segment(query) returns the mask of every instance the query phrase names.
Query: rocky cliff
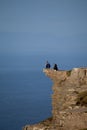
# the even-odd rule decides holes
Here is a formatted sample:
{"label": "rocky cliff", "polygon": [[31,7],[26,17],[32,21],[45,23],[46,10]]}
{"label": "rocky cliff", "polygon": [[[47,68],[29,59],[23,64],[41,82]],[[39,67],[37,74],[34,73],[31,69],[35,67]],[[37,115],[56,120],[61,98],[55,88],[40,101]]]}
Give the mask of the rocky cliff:
{"label": "rocky cliff", "polygon": [[52,86],[53,91],[52,100],[52,113],[53,117],[41,122],[41,123],[31,126],[25,126],[23,130],[69,130],[87,130],[87,68],[75,68],[69,71],[63,71],[61,70],[57,71],[50,69],[45,69],[43,70],[46,75],[50,78],[52,79],[53,83],[53,88]]}

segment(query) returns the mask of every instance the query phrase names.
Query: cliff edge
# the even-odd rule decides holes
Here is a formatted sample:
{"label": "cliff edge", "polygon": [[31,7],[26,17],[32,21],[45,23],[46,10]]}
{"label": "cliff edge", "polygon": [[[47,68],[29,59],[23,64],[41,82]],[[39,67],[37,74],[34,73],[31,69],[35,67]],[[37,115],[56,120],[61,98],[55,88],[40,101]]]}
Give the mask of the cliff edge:
{"label": "cliff edge", "polygon": [[87,68],[74,68],[74,69],[67,71],[61,71],[63,70],[56,71],[52,69],[44,69],[43,71],[48,77],[52,79],[53,83],[53,88],[52,86],[53,91],[52,100],[52,113],[53,117],[41,122],[38,124],[30,126],[26,126],[22,129],[25,130],[69,130],[87,130]]}

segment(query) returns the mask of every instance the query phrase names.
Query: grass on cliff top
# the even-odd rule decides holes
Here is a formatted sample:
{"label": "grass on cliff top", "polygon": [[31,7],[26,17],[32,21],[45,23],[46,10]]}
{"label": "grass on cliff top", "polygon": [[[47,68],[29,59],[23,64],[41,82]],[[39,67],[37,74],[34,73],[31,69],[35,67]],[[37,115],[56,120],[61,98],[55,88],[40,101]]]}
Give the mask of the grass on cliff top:
{"label": "grass on cliff top", "polygon": [[85,91],[80,93],[79,93],[77,98],[76,105],[86,106],[87,108],[87,91]]}
{"label": "grass on cliff top", "polygon": [[70,70],[66,72],[67,76],[69,77],[71,74],[72,70]]}

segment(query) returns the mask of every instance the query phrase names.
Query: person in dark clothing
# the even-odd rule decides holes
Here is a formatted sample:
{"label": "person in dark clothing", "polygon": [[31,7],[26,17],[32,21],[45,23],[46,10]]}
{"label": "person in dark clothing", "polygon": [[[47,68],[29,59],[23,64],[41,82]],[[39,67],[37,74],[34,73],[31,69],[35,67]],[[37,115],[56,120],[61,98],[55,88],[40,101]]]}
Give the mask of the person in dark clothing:
{"label": "person in dark clothing", "polygon": [[49,62],[47,60],[46,65],[46,69],[49,69],[51,66]]}
{"label": "person in dark clothing", "polygon": [[54,64],[54,65],[53,69],[57,71],[58,69],[57,64]]}

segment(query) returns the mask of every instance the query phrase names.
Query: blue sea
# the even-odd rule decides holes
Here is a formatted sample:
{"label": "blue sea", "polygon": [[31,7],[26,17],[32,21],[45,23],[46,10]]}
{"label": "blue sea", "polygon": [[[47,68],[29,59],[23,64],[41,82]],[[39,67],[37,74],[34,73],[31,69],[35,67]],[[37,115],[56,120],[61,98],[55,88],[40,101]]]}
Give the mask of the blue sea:
{"label": "blue sea", "polygon": [[41,71],[43,70],[37,71],[30,70],[24,69],[15,69],[17,70],[11,69],[1,69],[0,72],[0,130],[22,130],[23,126],[30,124],[38,123],[38,122],[43,120],[51,116],[52,115],[51,112],[52,109],[51,104],[51,99],[52,89],[51,91],[52,84],[51,80],[45,76],[45,74]]}

